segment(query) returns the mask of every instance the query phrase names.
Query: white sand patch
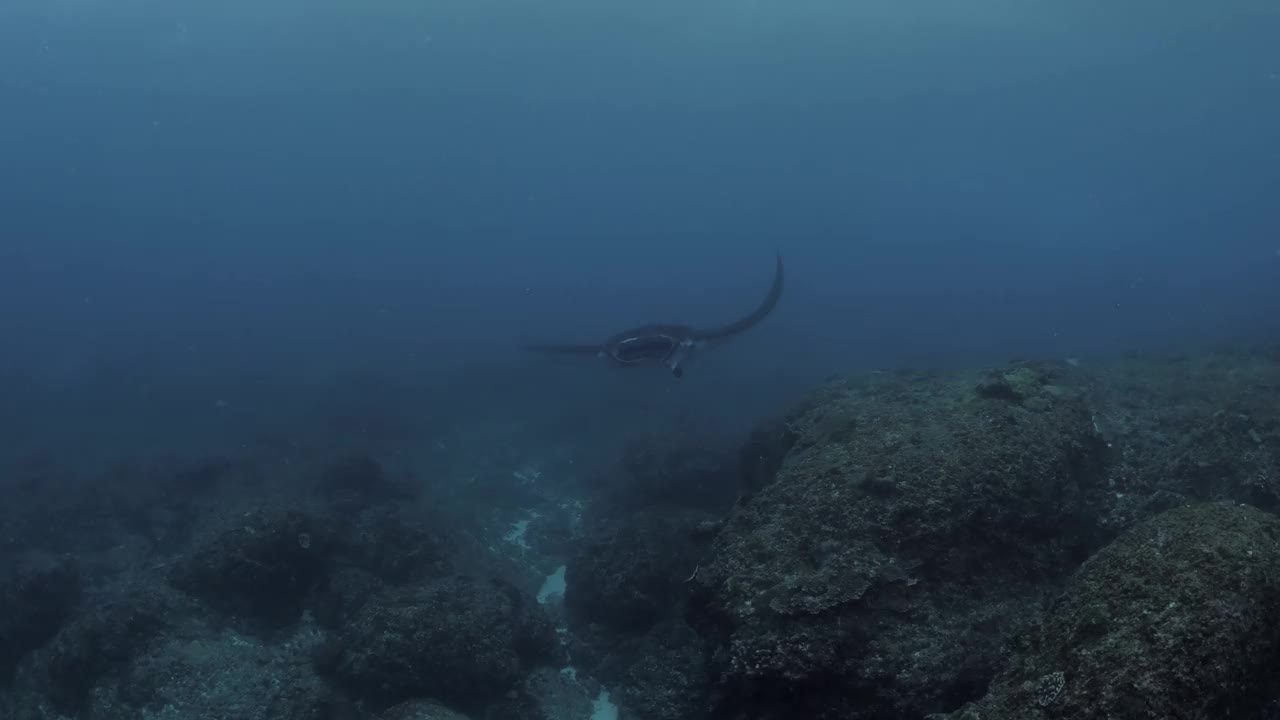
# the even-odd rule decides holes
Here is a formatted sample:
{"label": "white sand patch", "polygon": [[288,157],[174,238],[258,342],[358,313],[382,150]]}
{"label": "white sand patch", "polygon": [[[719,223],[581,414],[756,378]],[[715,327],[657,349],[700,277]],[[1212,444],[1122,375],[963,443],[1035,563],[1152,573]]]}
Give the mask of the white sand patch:
{"label": "white sand patch", "polygon": [[565,590],[565,574],[567,569],[565,565],[561,565],[552,573],[547,575],[541,588],[536,595],[539,604],[548,604],[555,596],[563,597]]}
{"label": "white sand patch", "polygon": [[602,689],[593,703],[593,709],[591,720],[618,720],[618,707],[611,701],[609,692]]}

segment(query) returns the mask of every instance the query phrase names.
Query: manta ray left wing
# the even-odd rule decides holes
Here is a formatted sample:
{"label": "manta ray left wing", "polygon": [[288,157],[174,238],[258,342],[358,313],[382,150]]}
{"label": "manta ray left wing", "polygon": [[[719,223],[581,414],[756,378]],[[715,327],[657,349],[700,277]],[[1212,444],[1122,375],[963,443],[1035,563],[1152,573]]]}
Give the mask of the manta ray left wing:
{"label": "manta ray left wing", "polygon": [[525,344],[524,350],[545,354],[568,355],[584,355],[595,356],[601,354],[601,346],[597,344],[546,343],[538,343],[534,344]]}

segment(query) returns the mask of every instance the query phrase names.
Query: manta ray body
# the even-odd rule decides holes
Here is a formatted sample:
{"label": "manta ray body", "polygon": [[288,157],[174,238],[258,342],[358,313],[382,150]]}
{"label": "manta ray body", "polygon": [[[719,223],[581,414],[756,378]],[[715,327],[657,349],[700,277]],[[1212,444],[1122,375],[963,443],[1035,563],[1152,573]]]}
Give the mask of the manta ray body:
{"label": "manta ray body", "polygon": [[622,331],[606,339],[603,344],[576,344],[544,343],[525,346],[531,351],[549,354],[572,355],[593,355],[603,358],[620,367],[658,365],[668,368],[676,378],[683,376],[683,365],[696,351],[738,335],[760,323],[776,306],[782,294],[784,274],[782,259],[777,257],[772,286],[767,296],[753,312],[731,323],[712,329],[700,329],[680,324],[650,324]]}

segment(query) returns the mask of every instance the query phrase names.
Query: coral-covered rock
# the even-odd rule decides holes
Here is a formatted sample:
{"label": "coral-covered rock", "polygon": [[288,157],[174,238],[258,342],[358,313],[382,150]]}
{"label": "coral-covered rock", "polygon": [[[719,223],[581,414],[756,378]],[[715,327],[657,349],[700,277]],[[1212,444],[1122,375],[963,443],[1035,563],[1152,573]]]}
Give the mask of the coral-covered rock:
{"label": "coral-covered rock", "polygon": [[997,678],[986,698],[949,716],[955,720],[1000,720],[1029,717],[1095,719],[1260,717],[1275,682],[1275,663],[1280,650],[1280,519],[1255,509],[1233,504],[1203,504],[1166,511],[1130,531],[1086,561],[1039,626],[1027,634],[1008,668]]}
{"label": "coral-covered rock", "polygon": [[619,705],[636,716],[648,720],[688,720],[705,717],[709,698],[706,664],[702,644],[695,632],[679,619],[658,625],[644,636],[628,638],[612,648],[601,663],[592,669],[592,674],[604,682]]}
{"label": "coral-covered rock", "polygon": [[115,683],[94,693],[92,710],[85,716],[107,720],[123,720],[146,717],[236,718],[242,720],[331,720],[360,717],[314,671],[306,651],[314,641],[307,630],[292,637],[279,635],[269,642],[232,632],[209,633],[194,631],[167,633],[148,644],[148,648],[121,673]]}
{"label": "coral-covered rock", "polygon": [[367,571],[388,583],[397,584],[442,576],[448,573],[451,565],[450,557],[455,549],[448,536],[421,518],[411,519],[392,512],[370,511],[353,520],[344,530],[340,539],[342,560]]}
{"label": "coral-covered rock", "polygon": [[378,716],[380,720],[468,720],[467,716],[452,710],[435,702],[426,700],[413,700],[398,704],[386,710]]}
{"label": "coral-covered rock", "polygon": [[[818,390],[786,418],[790,447],[774,479],[740,504],[716,539],[712,557],[699,571],[690,608],[693,621],[714,646],[714,668],[722,693],[716,710],[726,717],[770,717],[790,711],[816,718],[916,717],[979,695],[1000,665],[1000,632],[1035,608],[1042,583],[1064,577],[1101,542],[1084,498],[1100,472],[1102,449],[1083,398],[1056,366],[1021,365],[992,374],[876,375],[858,383],[833,383]],[[1001,392],[985,387],[992,382],[1009,386]]]}
{"label": "coral-covered rock", "polygon": [[646,510],[619,517],[612,515],[592,521],[567,567],[565,600],[571,619],[579,623],[597,623],[623,632],[643,632],[664,618],[679,616],[688,578],[692,575],[706,547],[698,535],[699,529],[711,516],[693,511]]}
{"label": "coral-covered rock", "polygon": [[382,593],[383,585],[375,575],[353,567],[342,567],[334,570],[323,585],[308,599],[308,608],[319,626],[331,630],[339,630],[359,612],[369,600]]}
{"label": "coral-covered rock", "polygon": [[533,664],[556,661],[559,646],[553,625],[535,602],[511,586],[497,581],[482,581],[460,576],[444,579],[424,588],[406,588],[371,599],[355,616],[321,662],[321,667],[358,696],[388,704],[426,697],[461,703],[477,703],[499,696],[514,688]]}
{"label": "coral-covered rock", "polygon": [[798,437],[791,429],[788,416],[762,423],[752,430],[739,450],[738,457],[740,480],[739,495],[747,499],[760,489],[775,479],[783,461]]}
{"label": "coral-covered rock", "polygon": [[169,625],[168,616],[171,610],[162,593],[138,592],[103,606],[88,608],[56,636],[42,658],[43,672],[48,684],[46,693],[52,706],[63,714],[77,716],[86,706],[90,692],[103,676],[126,668],[148,643]]}
{"label": "coral-covered rock", "polygon": [[1134,357],[1090,369],[1095,422],[1111,448],[1107,480],[1108,493],[1100,507],[1110,526],[1120,531],[1169,507],[1170,497],[1182,502],[1233,500],[1274,512],[1280,511],[1280,384],[1280,363],[1274,353],[1206,353],[1177,358]]}
{"label": "coral-covered rock", "polygon": [[278,626],[294,621],[300,616],[307,598],[323,581],[330,567],[337,537],[327,523],[300,512],[254,513],[244,517],[175,565],[169,576],[174,586],[225,614]]}

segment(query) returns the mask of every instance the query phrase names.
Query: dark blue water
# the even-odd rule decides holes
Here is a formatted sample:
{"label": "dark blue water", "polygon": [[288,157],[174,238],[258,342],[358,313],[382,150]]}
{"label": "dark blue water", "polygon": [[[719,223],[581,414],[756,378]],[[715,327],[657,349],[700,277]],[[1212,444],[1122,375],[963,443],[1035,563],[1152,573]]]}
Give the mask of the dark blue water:
{"label": "dark blue water", "polygon": [[[0,0],[0,718],[234,717],[249,720],[392,720],[459,717],[428,699],[487,720],[701,720],[705,717],[918,717],[1003,693],[1076,718],[1092,706],[1163,717],[1166,708],[1275,709],[1280,692],[1255,680],[1276,652],[1274,520],[1237,506],[1280,507],[1275,345],[1280,341],[1280,3],[1275,0],[649,0]],[[653,321],[713,328],[747,314],[767,293],[777,253],[786,261],[782,302],[755,328],[671,371],[525,352],[528,342],[601,344],[615,331]],[[1062,584],[1090,554],[1141,519],[1203,499],[1231,504],[1188,510],[1087,566],[1083,590]],[[799,400],[832,374],[855,380]]]}
{"label": "dark blue water", "polygon": [[[707,358],[700,388],[789,381],[796,388],[830,371],[887,365],[968,363],[1030,355],[1058,357],[1275,339],[1280,295],[1280,8],[1264,0],[1199,3],[810,3],[748,2],[609,4],[587,2],[301,3],[115,3],[8,0],[0,18],[0,365],[63,379],[117,371],[156,377],[262,372],[309,377],[368,370],[440,380],[463,366],[531,372],[515,345],[529,337],[594,341],[623,325],[659,320],[715,324],[744,311],[764,292],[775,250],[788,262],[788,292],[774,317],[729,353]],[[609,374],[571,371],[559,378],[587,395],[609,386]]]}

